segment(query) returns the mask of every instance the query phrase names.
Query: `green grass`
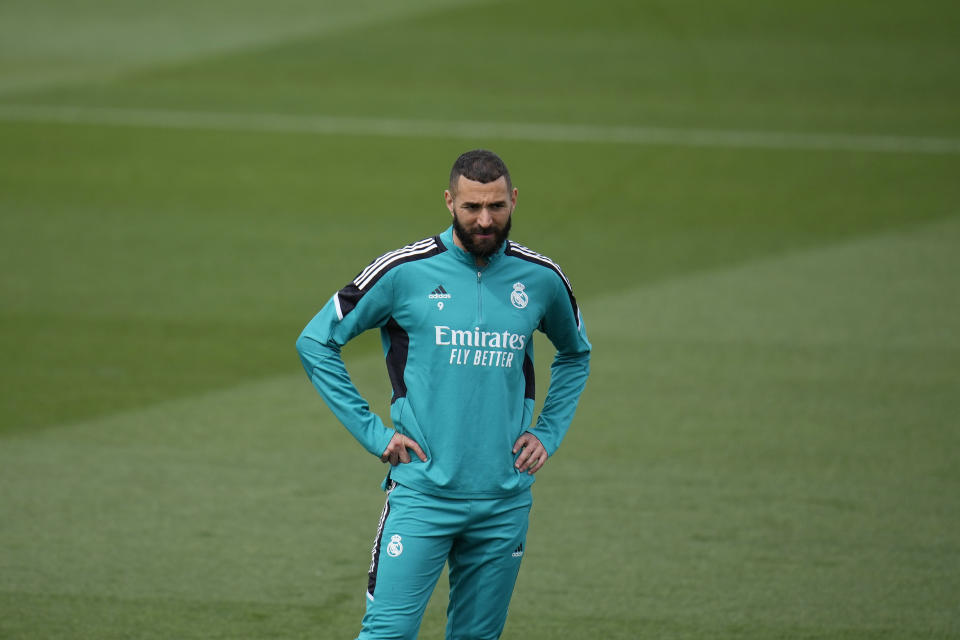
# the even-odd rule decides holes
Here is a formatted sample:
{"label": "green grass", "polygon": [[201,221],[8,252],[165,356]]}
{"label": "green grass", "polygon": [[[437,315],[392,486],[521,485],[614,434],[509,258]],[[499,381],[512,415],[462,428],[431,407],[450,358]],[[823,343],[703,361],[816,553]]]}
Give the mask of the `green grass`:
{"label": "green grass", "polygon": [[[506,157],[521,193],[513,237],[557,259],[573,281],[595,349],[593,374],[568,440],[537,482],[530,540],[504,638],[960,638],[957,431],[960,408],[960,158],[957,154],[883,153],[360,135],[81,124],[8,118],[6,104],[427,120],[647,126],[695,129],[960,138],[960,35],[951,3],[663,3],[423,2],[396,4],[372,1],[279,4],[269,13],[253,3],[177,4],[177,11],[103,1],[85,8],[12,2],[0,8],[0,562],[0,638],[168,638],[353,637],[358,628],[369,548],[383,496],[375,489],[383,471],[334,420],[303,376],[292,345],[299,330],[332,293],[379,253],[440,230],[448,219],[440,197],[451,161],[463,149],[488,145]],[[347,348],[348,367],[375,407],[383,412],[390,393],[375,335]],[[420,637],[442,637],[445,586],[441,583]]]}

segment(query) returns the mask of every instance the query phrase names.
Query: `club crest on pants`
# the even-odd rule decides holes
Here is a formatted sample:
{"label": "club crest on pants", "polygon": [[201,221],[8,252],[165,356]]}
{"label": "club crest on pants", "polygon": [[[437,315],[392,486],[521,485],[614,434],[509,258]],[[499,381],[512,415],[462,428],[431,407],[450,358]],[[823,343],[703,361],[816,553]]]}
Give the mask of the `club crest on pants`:
{"label": "club crest on pants", "polygon": [[401,535],[392,535],[390,541],[387,546],[387,553],[392,557],[397,557],[401,555],[403,551],[403,546],[401,542]]}

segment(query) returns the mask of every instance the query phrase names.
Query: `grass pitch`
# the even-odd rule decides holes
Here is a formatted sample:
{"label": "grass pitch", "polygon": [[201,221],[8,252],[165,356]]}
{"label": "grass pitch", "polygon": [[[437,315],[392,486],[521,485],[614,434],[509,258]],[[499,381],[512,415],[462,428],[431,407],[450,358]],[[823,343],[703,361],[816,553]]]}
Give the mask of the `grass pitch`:
{"label": "grass pitch", "polygon": [[[254,3],[135,5],[7,2],[0,13],[0,638],[352,638],[359,626],[370,543],[383,498],[376,488],[383,471],[329,415],[303,375],[292,346],[301,327],[332,293],[381,252],[440,230],[448,219],[440,197],[452,158],[473,145],[494,148],[506,158],[520,191],[513,236],[559,261],[573,281],[595,349],[592,377],[568,440],[538,477],[530,539],[504,638],[960,638],[960,517],[957,510],[960,395],[960,152],[959,15],[951,3],[695,3],[385,2],[288,2],[265,9]],[[390,392],[373,335],[347,348],[347,367],[381,412]],[[443,637],[443,581],[420,637]],[[661,142],[610,141],[615,129],[661,135]],[[900,152],[864,150],[894,137]],[[540,379],[546,381],[548,345],[540,344]],[[319,117],[351,126],[311,129]]]}

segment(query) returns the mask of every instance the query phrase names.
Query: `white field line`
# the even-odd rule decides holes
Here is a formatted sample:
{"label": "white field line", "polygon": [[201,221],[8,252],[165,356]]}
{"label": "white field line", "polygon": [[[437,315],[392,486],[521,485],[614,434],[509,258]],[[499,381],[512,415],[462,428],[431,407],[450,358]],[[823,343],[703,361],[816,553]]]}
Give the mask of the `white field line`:
{"label": "white field line", "polygon": [[830,133],[801,133],[622,126],[422,120],[311,115],[255,114],[146,109],[0,104],[0,122],[45,122],[201,130],[223,130],[334,135],[522,140],[544,142],[591,143],[797,150],[810,150],[960,155],[960,139],[956,138]]}

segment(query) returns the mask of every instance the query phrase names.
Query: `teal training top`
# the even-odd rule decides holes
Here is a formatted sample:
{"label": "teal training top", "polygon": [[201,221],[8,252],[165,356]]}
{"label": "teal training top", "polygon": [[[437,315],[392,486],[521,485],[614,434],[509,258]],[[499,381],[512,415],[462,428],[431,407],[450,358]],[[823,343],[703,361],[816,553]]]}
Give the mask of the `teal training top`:
{"label": "teal training top", "polygon": [[[306,326],[296,344],[307,375],[336,416],[369,452],[380,457],[394,434],[371,410],[350,380],[340,353],[341,347],[358,334],[373,327],[379,327],[393,393],[390,415],[395,429],[418,442],[428,458],[426,464],[411,454],[412,462],[391,467],[389,477],[399,483],[430,495],[457,498],[501,497],[519,492],[533,484],[533,476],[515,469],[512,448],[517,438],[527,429],[541,441],[550,456],[557,450],[570,424],[589,371],[590,346],[570,283],[555,262],[508,239],[483,267],[476,266],[474,256],[454,245],[452,229],[380,256],[337,293]],[[530,428],[534,405],[533,330],[543,331],[556,348],[546,400],[535,426]]]}

